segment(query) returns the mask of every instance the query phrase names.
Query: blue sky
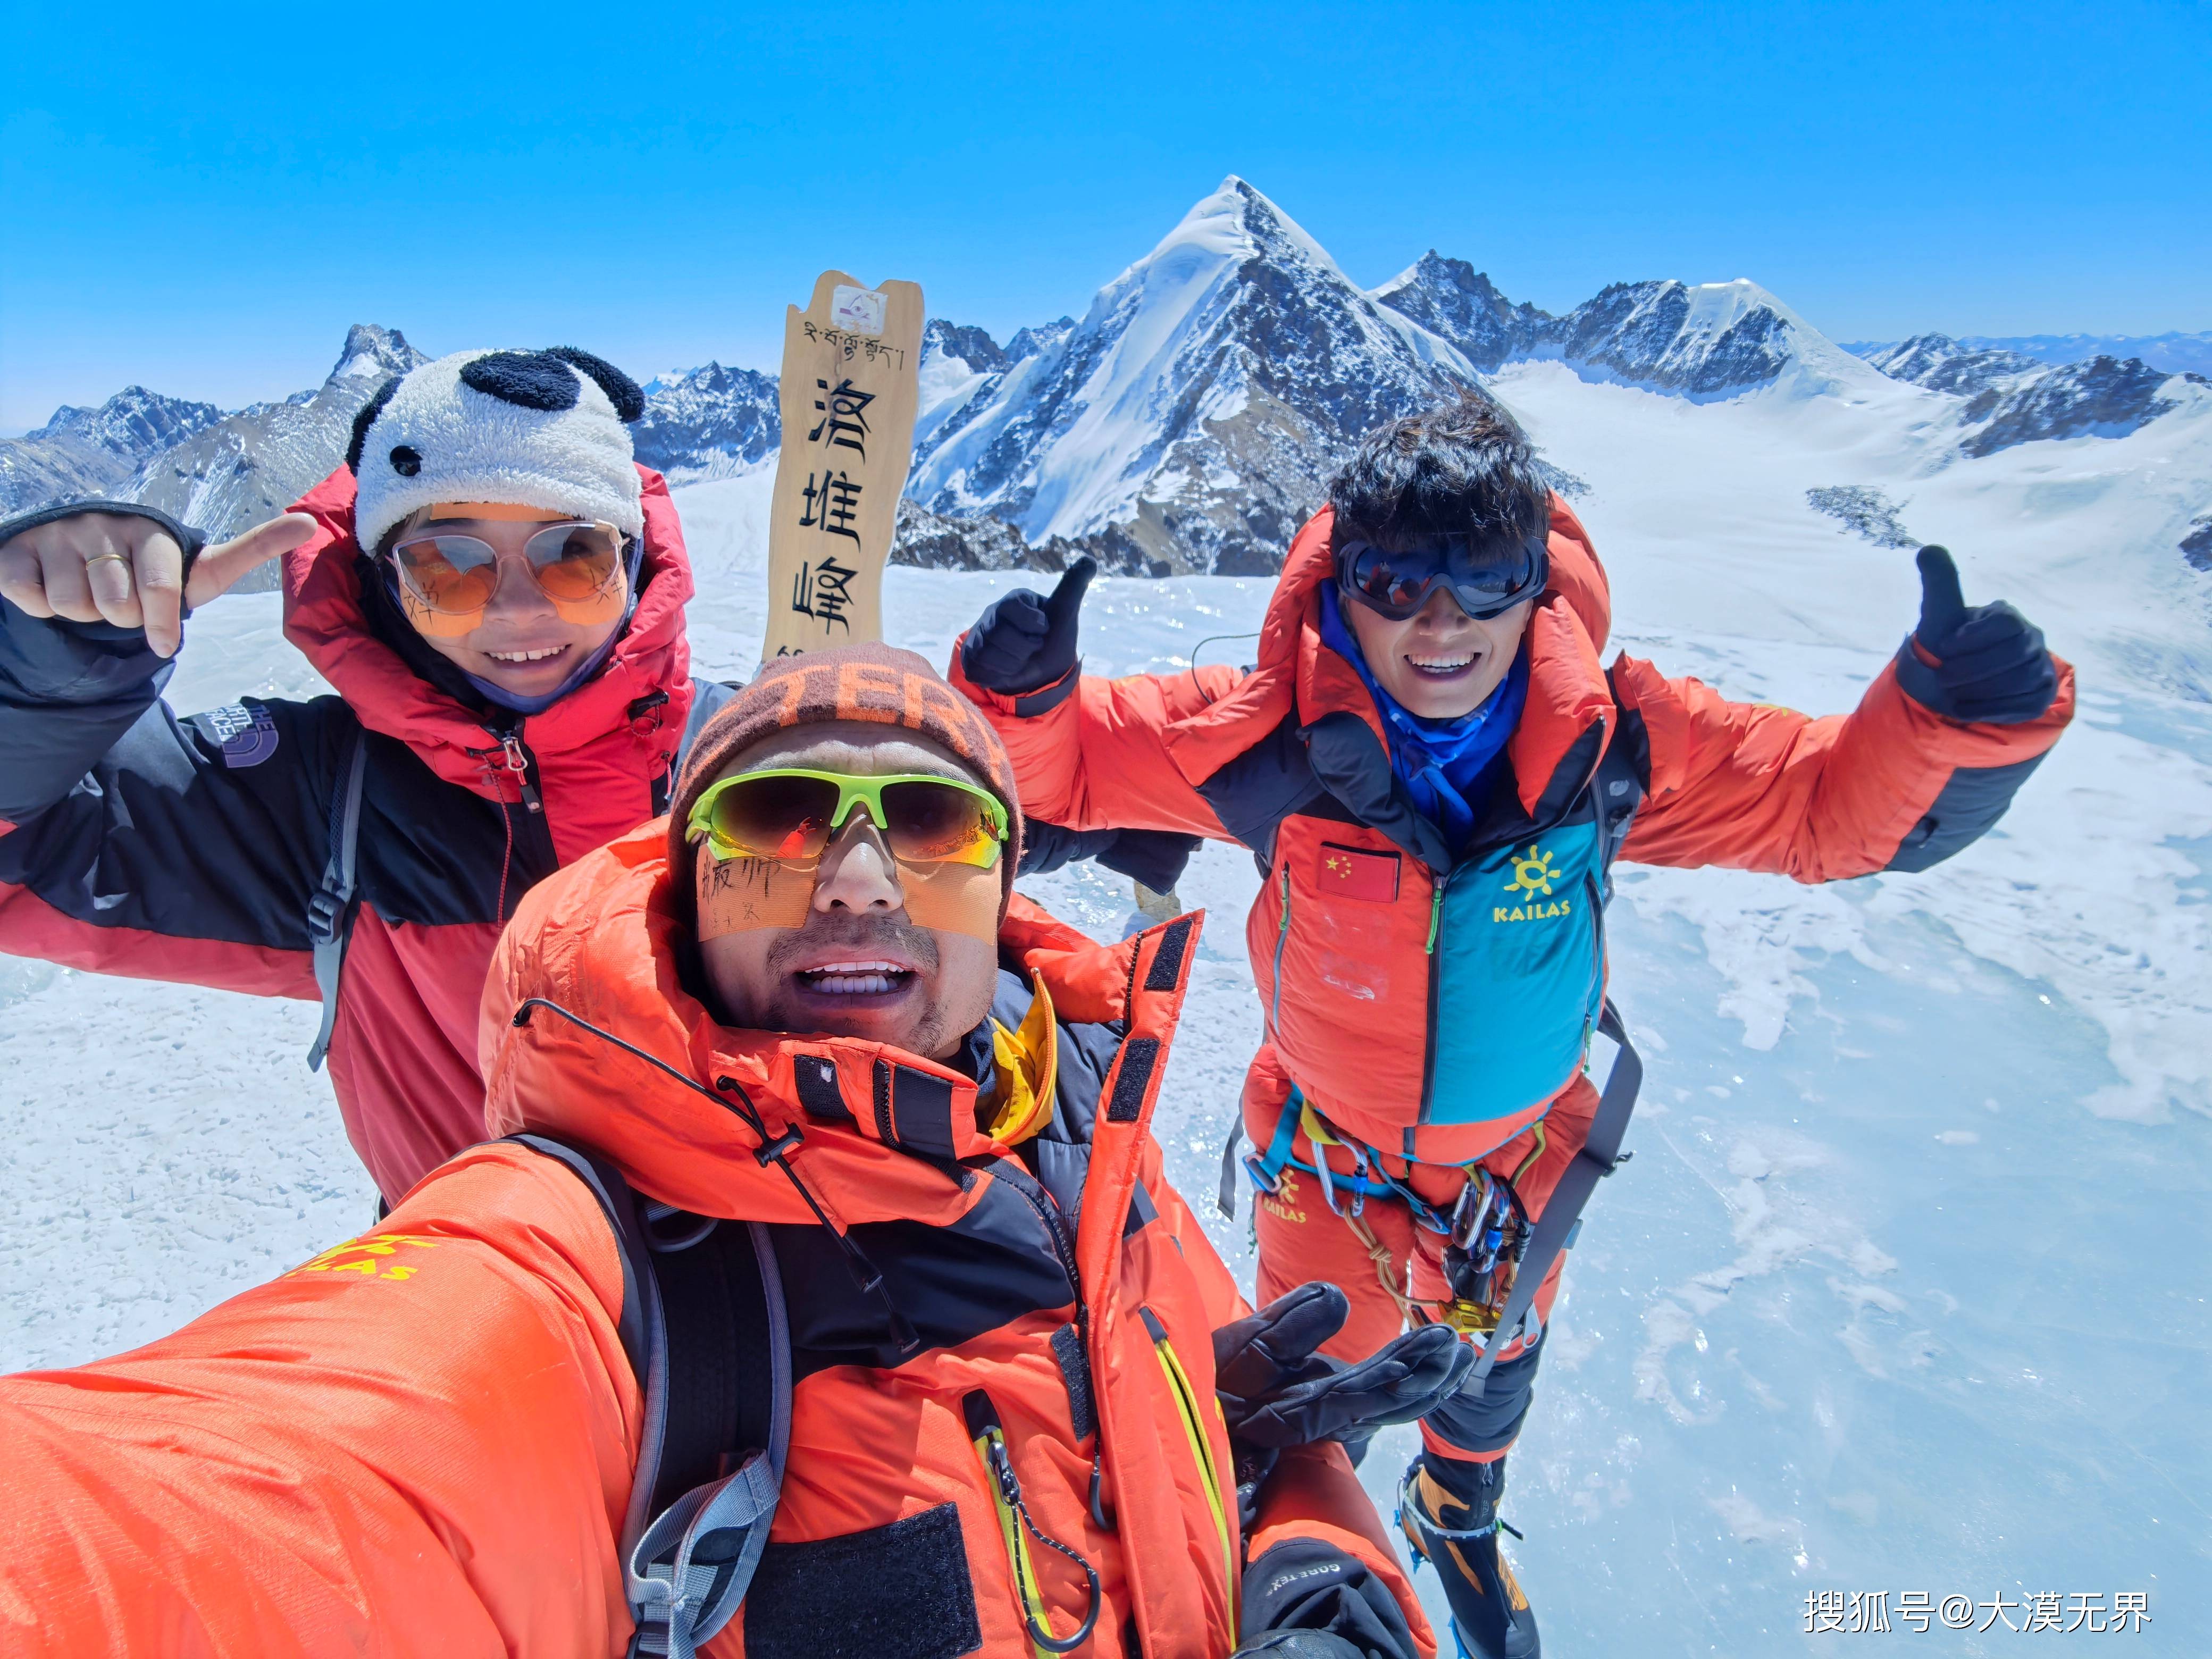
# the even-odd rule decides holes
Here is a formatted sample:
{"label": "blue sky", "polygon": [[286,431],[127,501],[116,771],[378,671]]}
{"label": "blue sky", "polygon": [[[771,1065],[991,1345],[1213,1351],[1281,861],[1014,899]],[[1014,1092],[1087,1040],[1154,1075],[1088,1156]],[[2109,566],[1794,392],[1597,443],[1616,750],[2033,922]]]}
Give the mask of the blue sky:
{"label": "blue sky", "polygon": [[2154,331],[2212,328],[2212,7],[2199,0],[2086,4],[1431,5],[775,6],[301,7],[17,6],[0,144],[0,431],[41,422],[59,401],[95,402],[128,381],[229,405],[316,384],[353,320],[388,323],[433,353],[483,344],[580,343],[642,374],[709,359],[773,368],[783,310],[825,265],[923,282],[933,312],[1007,332],[1083,306],[1231,171],[1251,179],[1370,284],[1433,246],[1486,268],[1511,297],[1563,309],[1616,279],[1754,277],[1840,340],[1914,332]]}

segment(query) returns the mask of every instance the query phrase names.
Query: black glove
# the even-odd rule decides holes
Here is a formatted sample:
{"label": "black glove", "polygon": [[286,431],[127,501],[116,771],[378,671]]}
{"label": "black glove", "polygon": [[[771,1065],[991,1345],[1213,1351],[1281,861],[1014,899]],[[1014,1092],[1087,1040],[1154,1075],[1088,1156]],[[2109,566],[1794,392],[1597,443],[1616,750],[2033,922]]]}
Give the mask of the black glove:
{"label": "black glove", "polygon": [[1333,1439],[1363,1439],[1380,1427],[1425,1417],[1456,1390],[1474,1362],[1474,1352],[1449,1326],[1430,1325],[1401,1334],[1366,1360],[1348,1367],[1316,1352],[1343,1324],[1350,1308],[1344,1292],[1333,1284],[1315,1281],[1284,1295],[1255,1314],[1219,1328],[1213,1334],[1218,1397],[1232,1440],[1273,1449]]}
{"label": "black glove", "polygon": [[1139,830],[1120,830],[1109,846],[1095,854],[1096,861],[1104,867],[1133,878],[1157,894],[1171,894],[1200,843],[1200,837],[1174,832]]}
{"label": "black glove", "polygon": [[1074,830],[1031,817],[1025,819],[1018,875],[1030,876],[1048,873],[1079,860],[1092,859],[1106,868],[1140,882],[1158,894],[1173,892],[1200,838],[1173,832],[1136,830]]}
{"label": "black glove", "polygon": [[968,633],[961,647],[961,669],[969,682],[982,689],[1007,695],[1022,695],[1055,684],[1076,664],[1079,614],[1084,594],[1098,568],[1096,559],[1085,555],[1070,566],[1048,599],[1026,588],[1013,590],[990,604]]}
{"label": "black glove", "polygon": [[1295,1629],[1264,1634],[1241,1645],[1231,1659],[1367,1659],[1363,1650],[1339,1636],[1325,1631]]}
{"label": "black glove", "polygon": [[1911,697],[1935,713],[1961,722],[2009,725],[2036,720],[2048,710],[2057,695],[2057,672],[2040,631],[2008,602],[1966,608],[1955,566],[1946,548],[1931,545],[1922,547],[1917,558],[1923,587],[1921,618],[1896,657],[1898,684]]}
{"label": "black glove", "polygon": [[1267,1654],[1284,1659],[1414,1659],[1417,1652],[1407,1623],[1389,1589],[1364,1563],[1319,1539],[1293,1539],[1271,1547],[1248,1568],[1242,1583],[1242,1626],[1247,1643],[1237,1654]]}

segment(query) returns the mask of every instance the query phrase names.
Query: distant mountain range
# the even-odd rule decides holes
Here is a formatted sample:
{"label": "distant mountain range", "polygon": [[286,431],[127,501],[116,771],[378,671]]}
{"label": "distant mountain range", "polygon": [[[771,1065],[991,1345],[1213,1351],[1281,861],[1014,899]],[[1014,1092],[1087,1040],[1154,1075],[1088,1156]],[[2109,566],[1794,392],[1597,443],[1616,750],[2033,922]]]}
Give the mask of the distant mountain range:
{"label": "distant mountain range", "polygon": [[2112,438],[2131,432],[2177,406],[2180,383],[2209,384],[2195,374],[2173,374],[2136,359],[2096,356],[2057,366],[2008,348],[1980,347],[1938,334],[1926,334],[1877,351],[1868,361],[1890,377],[1966,398],[1959,419],[1963,433],[1958,447],[1969,457],[1982,457],[2023,442],[2086,434]]}
{"label": "distant mountain range", "polygon": [[[2212,334],[2110,343],[2071,336],[1996,341],[1926,334],[1899,343],[1838,347],[1757,283],[1618,283],[1562,315],[1509,300],[1482,271],[1433,251],[1371,292],[1352,282],[1321,246],[1254,186],[1231,176],[1145,256],[1102,288],[1083,315],[1021,330],[1002,347],[983,329],[933,318],[926,329],[915,456],[894,557],[950,568],[1058,568],[1083,551],[1125,573],[1270,573],[1362,432],[1401,414],[1463,395],[1485,396],[1492,378],[1515,363],[1557,360],[1579,376],[1702,403],[1757,395],[1864,399],[1888,381],[1920,386],[1942,401],[1928,416],[1957,456],[1973,459],[2038,440],[2124,434],[2166,413],[2197,374],[2172,367],[2212,345]],[[381,380],[423,360],[397,331],[357,325],[320,388],[229,414],[130,387],[98,410],[64,409],[40,430],[0,444],[0,515],[83,495],[118,495],[154,503],[217,534],[231,534],[277,511],[338,463],[353,415]],[[678,484],[732,476],[768,461],[781,441],[775,376],[714,363],[648,381],[637,455]],[[1581,482],[1560,472],[1554,483],[1571,495]]]}
{"label": "distant mountain range", "polygon": [[[2124,336],[2077,334],[2016,337],[1961,336],[1955,343],[1967,350],[2010,353],[2044,364],[2065,365],[2099,356],[2139,360],[2153,369],[2212,375],[2212,330],[2192,333],[2172,331],[2154,336]],[[1871,361],[1877,354],[1893,349],[1895,343],[1857,342],[1844,344],[1843,349]]]}

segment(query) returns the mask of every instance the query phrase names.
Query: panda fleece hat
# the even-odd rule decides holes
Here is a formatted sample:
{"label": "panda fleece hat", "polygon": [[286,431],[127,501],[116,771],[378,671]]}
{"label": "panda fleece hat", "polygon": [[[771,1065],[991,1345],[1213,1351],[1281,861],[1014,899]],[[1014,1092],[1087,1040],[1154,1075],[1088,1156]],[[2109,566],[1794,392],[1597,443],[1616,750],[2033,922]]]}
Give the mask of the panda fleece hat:
{"label": "panda fleece hat", "polygon": [[442,357],[386,382],[356,416],[346,462],[357,478],[355,527],[358,545],[373,554],[387,533],[415,511],[438,502],[479,501],[534,507],[611,523],[627,538],[642,535],[641,489],[628,424],[643,413],[643,394],[635,383],[605,361],[571,347],[539,351],[469,351]]}
{"label": "panda fleece hat", "polygon": [[[786,729],[828,721],[876,723],[914,732],[946,750],[999,799],[1008,811],[1009,837],[1002,860],[1001,918],[1018,860],[1024,823],[1012,761],[998,735],[977,708],[915,653],[877,643],[860,643],[775,659],[709,720],[694,742],[681,773],[669,825],[670,867],[679,873],[689,871],[690,854],[684,830],[698,796],[744,750]],[[688,879],[678,879],[676,890],[686,896],[692,891]]]}

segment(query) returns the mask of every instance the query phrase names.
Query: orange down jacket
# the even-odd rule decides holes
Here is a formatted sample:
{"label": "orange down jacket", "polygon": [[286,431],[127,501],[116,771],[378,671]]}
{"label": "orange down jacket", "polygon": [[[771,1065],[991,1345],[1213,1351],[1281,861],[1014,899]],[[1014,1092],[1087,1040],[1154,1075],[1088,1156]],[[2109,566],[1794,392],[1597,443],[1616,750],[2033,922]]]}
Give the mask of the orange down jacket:
{"label": "orange down jacket", "polygon": [[[1622,857],[1658,866],[1732,866],[1818,882],[1890,869],[1924,869],[1984,832],[2072,716],[2073,672],[2062,663],[2057,702],[2039,720],[2013,726],[1960,725],[1912,702],[1885,667],[1851,714],[1816,719],[1778,706],[1737,702],[1625,654],[1601,666],[1610,621],[1608,584],[1583,526],[1556,495],[1552,501],[1551,580],[1528,623],[1528,697],[1507,750],[1512,781],[1484,811],[1470,848],[1451,850],[1392,782],[1385,722],[1354,666],[1322,641],[1319,593],[1333,573],[1330,512],[1318,513],[1295,539],[1262,627],[1255,665],[1108,680],[1079,674],[1019,697],[989,692],[965,679],[956,646],[949,677],[989,714],[1014,759],[1025,813],[1075,830],[1152,829],[1237,841],[1255,851],[1266,880],[1248,920],[1248,950],[1269,1027],[1247,1086],[1247,1127],[1264,1148],[1292,1084],[1328,1122],[1393,1159],[1453,1166],[1493,1156],[1509,1170],[1540,1146],[1527,1131],[1565,1103],[1524,1198],[1539,1209],[1595,1103],[1582,1067],[1605,987],[1599,819],[1610,823]],[[1601,761],[1624,762],[1610,776],[1621,800],[1595,799]]]}
{"label": "orange down jacket", "polygon": [[[718,1656],[978,1651],[998,1659],[1030,1655],[996,1499],[963,1420],[964,1401],[988,1393],[1031,1517],[1097,1566],[1105,1603],[1086,1655],[1217,1659],[1232,1650],[1241,1563],[1288,1538],[1323,1539],[1383,1575],[1426,1654],[1431,1639],[1372,1508],[1337,1446],[1288,1453],[1242,1538],[1225,1431],[1213,1401],[1211,1331],[1244,1311],[1231,1278],[1163,1173],[1151,1122],[1193,954],[1196,917],[1102,947],[1017,899],[1002,934],[1002,988],[1051,997],[1060,1057],[1053,1124],[1024,1162],[976,1128],[976,1084],[939,1063],[864,1042],[722,1029],[681,986],[663,821],[549,877],[529,894],[495,956],[481,1028],[492,1133],[542,1133],[596,1150],[645,1195],[690,1212],[770,1224],[791,1310],[795,1390],[787,1477],[767,1558],[742,1610],[707,1650]],[[623,1268],[609,1224],[589,1191],[562,1165],[510,1140],[469,1149],[423,1180],[380,1227],[219,1307],[170,1338],[94,1365],[0,1380],[0,1648],[11,1654],[616,1656],[631,1634],[617,1548],[640,1441],[641,1394],[620,1340]],[[775,1133],[799,1132],[790,1163],[849,1239],[863,1244],[924,1342],[903,1358],[792,1185],[754,1157],[757,1139],[715,1094],[741,1087]],[[1040,1612],[1057,1634],[1073,1629],[1086,1600],[1080,1571],[1039,1549]],[[543,1007],[518,1027],[513,1012],[540,997],[675,1066],[694,1089]],[[1103,1527],[1090,1509],[1094,1461],[1102,1471]]]}

